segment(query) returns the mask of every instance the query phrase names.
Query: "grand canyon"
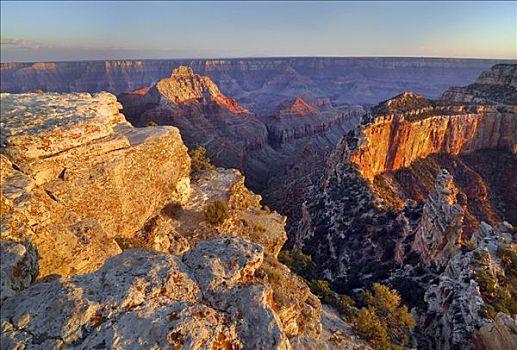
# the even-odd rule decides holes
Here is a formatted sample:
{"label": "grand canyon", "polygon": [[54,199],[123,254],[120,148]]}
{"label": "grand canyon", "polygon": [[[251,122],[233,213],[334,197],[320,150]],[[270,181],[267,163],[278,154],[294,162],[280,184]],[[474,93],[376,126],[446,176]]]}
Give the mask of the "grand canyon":
{"label": "grand canyon", "polygon": [[[6,61],[1,62],[0,199],[0,291],[1,349],[182,349],[385,350],[396,349],[481,350],[517,350],[517,59],[489,58],[369,57],[272,57]],[[62,50],[61,46],[7,38],[1,44],[23,54]],[[135,44],[147,29],[137,27],[144,10],[133,17]],[[202,23],[202,10],[195,22],[211,40],[221,43]],[[153,24],[163,23],[156,11],[147,40],[160,36]],[[208,7],[230,6],[237,14],[242,3],[201,4]],[[316,15],[319,4],[308,2],[314,12],[306,21],[328,19]],[[308,38],[321,27],[307,28],[307,48],[318,46]],[[192,22],[184,38],[197,38]],[[198,5],[164,3],[165,7]],[[156,3],[140,9],[159,9]],[[250,42],[237,40],[231,47]]]}

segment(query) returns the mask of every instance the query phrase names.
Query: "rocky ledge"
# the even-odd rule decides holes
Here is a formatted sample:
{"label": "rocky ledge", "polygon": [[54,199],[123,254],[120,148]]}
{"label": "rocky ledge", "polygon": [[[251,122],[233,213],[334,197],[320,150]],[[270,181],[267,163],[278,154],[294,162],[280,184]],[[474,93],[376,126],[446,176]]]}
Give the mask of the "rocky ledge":
{"label": "rocky ledge", "polygon": [[201,242],[196,248],[180,257],[149,250],[139,249],[130,250],[108,260],[100,270],[94,273],[38,283],[10,298],[2,306],[2,344],[8,348],[58,349],[65,348],[89,349],[102,348],[194,348],[227,349],[249,348],[290,349],[289,342],[282,330],[280,320],[273,310],[272,291],[268,286],[257,281],[256,272],[263,262],[264,252],[261,246],[239,239],[228,238]]}
{"label": "rocky ledge", "polygon": [[111,93],[93,94],[38,94],[2,95],[2,146],[1,163],[2,167],[1,190],[2,217],[1,238],[17,240],[28,238],[40,254],[40,276],[58,273],[65,276],[97,270],[107,257],[121,252],[114,238],[131,236],[145,225],[147,220],[172,201],[184,202],[189,195],[190,160],[178,130],[172,127],[134,129],[119,112],[121,107]]}

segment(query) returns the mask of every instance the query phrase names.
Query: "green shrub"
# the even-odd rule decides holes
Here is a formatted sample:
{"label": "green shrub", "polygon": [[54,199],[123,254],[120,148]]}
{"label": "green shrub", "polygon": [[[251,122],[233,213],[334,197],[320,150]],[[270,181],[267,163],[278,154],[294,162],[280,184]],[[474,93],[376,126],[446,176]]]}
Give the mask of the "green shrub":
{"label": "green shrub", "polygon": [[332,291],[330,287],[329,282],[324,280],[312,280],[308,283],[312,293],[319,297],[322,302],[331,305],[333,302],[335,298],[335,292]]}
{"label": "green shrub", "polygon": [[278,256],[279,261],[287,266],[292,270],[298,274],[309,280],[314,279],[316,275],[316,267],[312,260],[311,256],[305,254],[300,250],[296,248],[290,251],[286,250],[280,252]]}
{"label": "green shrub", "polygon": [[202,147],[203,146],[199,146],[188,152],[191,158],[191,172],[194,173],[205,170],[212,170],[216,168],[211,164],[210,159],[206,155],[206,148]]}
{"label": "green shrub", "polygon": [[497,287],[496,281],[493,275],[489,271],[482,269],[478,269],[473,272],[473,277],[479,286],[481,294],[487,296],[491,296],[495,295]]}
{"label": "green shrub", "polygon": [[146,125],[148,127],[155,127],[159,125],[154,121],[150,120],[152,121],[148,121]]}
{"label": "green shrub", "polygon": [[407,347],[410,337],[410,330],[415,327],[415,323],[407,307],[400,305],[401,300],[398,292],[378,283],[373,283],[373,292],[367,291],[364,295],[365,302],[367,306],[361,309],[353,324],[355,330],[361,337],[368,341],[371,346],[375,349],[393,349],[403,347]]}
{"label": "green shrub", "polygon": [[222,224],[228,216],[228,210],[226,204],[220,200],[216,200],[207,206],[205,213],[205,218],[211,223],[215,225]]}
{"label": "green shrub", "polygon": [[392,349],[392,345],[388,336],[386,327],[377,315],[375,311],[371,306],[367,308],[362,308],[359,312],[357,317],[353,325],[356,332],[361,338],[368,342],[370,346],[374,349],[384,350],[385,349]]}

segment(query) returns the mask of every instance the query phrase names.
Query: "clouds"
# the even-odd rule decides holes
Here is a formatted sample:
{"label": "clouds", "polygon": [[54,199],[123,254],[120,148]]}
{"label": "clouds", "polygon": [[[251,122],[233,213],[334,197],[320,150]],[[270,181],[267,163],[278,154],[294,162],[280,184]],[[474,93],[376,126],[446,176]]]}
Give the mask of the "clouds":
{"label": "clouds", "polygon": [[36,41],[23,39],[9,38],[1,38],[0,41],[0,45],[3,47],[7,47],[28,48],[32,48],[30,49],[40,48],[42,45]]}

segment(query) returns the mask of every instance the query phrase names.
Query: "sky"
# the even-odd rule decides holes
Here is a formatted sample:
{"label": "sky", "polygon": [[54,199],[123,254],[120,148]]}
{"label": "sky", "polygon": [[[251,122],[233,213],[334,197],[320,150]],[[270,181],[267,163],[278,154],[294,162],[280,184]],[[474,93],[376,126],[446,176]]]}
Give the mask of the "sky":
{"label": "sky", "polygon": [[309,56],[392,56],[490,58],[517,58],[517,1],[497,2],[437,2],[383,2],[379,1],[363,2],[152,2],[127,1],[101,2],[90,1],[72,2],[13,2],[1,0],[1,62],[125,59]]}

